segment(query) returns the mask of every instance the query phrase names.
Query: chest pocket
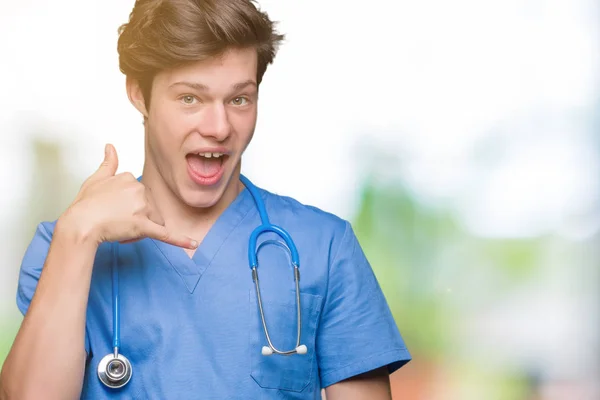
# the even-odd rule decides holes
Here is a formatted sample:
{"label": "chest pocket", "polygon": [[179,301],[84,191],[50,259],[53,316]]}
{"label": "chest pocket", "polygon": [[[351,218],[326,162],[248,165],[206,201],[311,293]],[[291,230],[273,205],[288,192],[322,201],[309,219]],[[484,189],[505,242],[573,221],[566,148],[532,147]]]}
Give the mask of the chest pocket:
{"label": "chest pocket", "polygon": [[[268,345],[261,319],[255,291],[253,288],[250,293],[250,311],[251,315],[250,330],[250,349],[251,376],[261,388],[297,392],[301,392],[317,378],[317,363],[315,351],[316,333],[321,310],[322,296],[300,292],[301,315],[302,321],[300,344],[307,345],[307,354],[280,355],[275,353],[269,356],[262,355],[262,347]],[[262,303],[266,323],[271,341],[274,347],[281,351],[291,350],[296,346],[297,330],[296,298],[295,291],[286,290],[276,299],[265,300],[263,295]]]}

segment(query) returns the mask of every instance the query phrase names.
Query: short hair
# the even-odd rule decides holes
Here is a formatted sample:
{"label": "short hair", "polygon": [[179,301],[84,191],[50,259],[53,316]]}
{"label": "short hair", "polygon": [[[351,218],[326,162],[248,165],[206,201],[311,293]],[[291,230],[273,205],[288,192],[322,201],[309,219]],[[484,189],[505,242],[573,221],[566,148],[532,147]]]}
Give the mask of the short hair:
{"label": "short hair", "polygon": [[267,13],[259,10],[252,0],[136,0],[128,22],[120,26],[118,42],[119,66],[121,72],[139,82],[148,109],[150,104],[152,82],[155,75],[161,71],[219,56],[230,48],[257,48],[257,85],[261,82],[268,65],[273,62],[279,46],[285,37],[275,30],[275,23],[269,19]]}

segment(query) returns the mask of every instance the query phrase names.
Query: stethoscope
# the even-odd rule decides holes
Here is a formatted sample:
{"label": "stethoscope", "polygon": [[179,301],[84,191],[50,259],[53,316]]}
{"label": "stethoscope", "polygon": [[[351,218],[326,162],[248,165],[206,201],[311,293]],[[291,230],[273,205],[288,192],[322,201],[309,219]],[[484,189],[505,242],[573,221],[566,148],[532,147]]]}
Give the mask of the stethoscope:
{"label": "stethoscope", "polygon": [[[307,346],[301,343],[301,311],[299,282],[300,278],[299,267],[299,256],[295,245],[289,233],[282,228],[270,223],[264,203],[257,188],[244,176],[240,174],[240,179],[252,196],[261,220],[261,225],[252,232],[249,239],[248,258],[256,293],[258,306],[264,332],[268,345],[261,348],[262,355],[267,356],[274,354],[287,355],[307,353]],[[273,344],[266,323],[259,283],[257,253],[257,242],[260,235],[267,232],[273,232],[283,239],[291,257],[291,262],[294,272],[295,292],[297,311],[297,329],[296,346],[290,350],[279,350]],[[132,367],[130,362],[126,357],[119,353],[120,345],[120,303],[118,267],[117,263],[118,255],[117,245],[115,243],[112,248],[112,261],[111,265],[112,281],[112,305],[113,327],[112,353],[106,355],[98,364],[97,373],[100,380],[106,387],[115,389],[123,387],[130,381],[132,374]]]}

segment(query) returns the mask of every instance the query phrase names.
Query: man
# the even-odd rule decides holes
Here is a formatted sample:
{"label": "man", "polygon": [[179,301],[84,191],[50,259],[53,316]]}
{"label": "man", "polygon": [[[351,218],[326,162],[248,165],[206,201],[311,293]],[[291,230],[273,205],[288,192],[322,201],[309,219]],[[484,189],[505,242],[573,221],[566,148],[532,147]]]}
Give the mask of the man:
{"label": "man", "polygon": [[[103,163],[84,183],[74,201],[54,223],[41,223],[22,261],[17,302],[25,318],[1,373],[1,399],[87,399],[110,398],[143,399],[246,399],[274,398],[315,399],[325,387],[327,399],[390,399],[389,375],[411,359],[375,278],[349,223],[333,215],[258,188],[259,199],[253,199],[250,182],[241,181],[241,158],[255,131],[259,85],[282,39],[267,16],[248,0],[137,0],[128,23],[121,27],[118,45],[121,71],[127,76],[127,96],[145,120],[145,164],[139,180],[128,173],[115,174],[119,165],[115,148],[107,144]],[[286,266],[291,249],[272,234],[257,242],[256,250],[259,260],[261,304],[248,264],[248,237],[262,223],[257,201],[263,201],[270,221],[286,229],[295,242],[302,264],[300,285],[301,343],[298,347],[294,272]],[[106,386],[107,367],[117,374],[129,369],[129,365],[103,366],[103,359],[112,357],[113,347],[131,362],[132,373],[119,389]],[[119,295],[120,325],[113,323],[113,288]],[[272,354],[274,349],[297,349],[289,355]],[[261,314],[265,315],[270,340],[263,328]],[[121,340],[111,341],[116,328]]]}

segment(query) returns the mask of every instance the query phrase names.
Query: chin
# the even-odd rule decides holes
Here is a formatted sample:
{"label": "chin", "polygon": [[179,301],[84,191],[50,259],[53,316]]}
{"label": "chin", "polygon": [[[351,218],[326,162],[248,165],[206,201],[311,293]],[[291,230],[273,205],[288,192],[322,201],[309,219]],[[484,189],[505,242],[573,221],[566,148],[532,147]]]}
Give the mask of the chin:
{"label": "chin", "polygon": [[187,184],[180,186],[178,196],[183,203],[190,207],[207,209],[216,206],[222,198],[227,187],[227,180],[222,180],[219,184],[208,187],[200,187],[192,182],[187,182]]}
{"label": "chin", "polygon": [[187,191],[187,193],[182,193],[180,197],[186,205],[195,208],[210,208],[216,205],[219,201],[222,196],[222,190],[214,191],[200,193],[191,191]]}

